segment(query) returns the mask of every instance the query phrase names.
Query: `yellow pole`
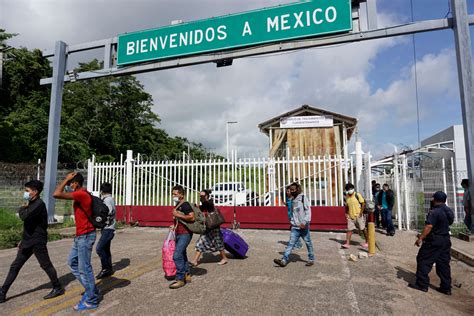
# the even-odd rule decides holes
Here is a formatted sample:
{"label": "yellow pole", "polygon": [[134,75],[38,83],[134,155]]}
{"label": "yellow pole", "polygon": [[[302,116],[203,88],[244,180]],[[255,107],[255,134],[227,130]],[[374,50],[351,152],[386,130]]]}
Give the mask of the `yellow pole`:
{"label": "yellow pole", "polygon": [[375,223],[371,222],[369,222],[368,225],[368,248],[369,256],[371,256],[375,255],[376,250],[375,241]]}

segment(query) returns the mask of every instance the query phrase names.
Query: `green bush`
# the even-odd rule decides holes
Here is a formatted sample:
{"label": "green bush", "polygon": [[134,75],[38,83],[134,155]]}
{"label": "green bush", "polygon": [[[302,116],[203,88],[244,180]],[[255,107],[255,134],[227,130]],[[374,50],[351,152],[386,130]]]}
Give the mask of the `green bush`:
{"label": "green bush", "polygon": [[0,230],[0,249],[14,248],[18,245],[21,239],[22,231],[21,229],[10,229],[6,230]]}
{"label": "green bush", "polygon": [[0,230],[8,230],[14,228],[21,228],[22,226],[22,221],[17,217],[15,213],[6,209],[2,208],[0,208]]}

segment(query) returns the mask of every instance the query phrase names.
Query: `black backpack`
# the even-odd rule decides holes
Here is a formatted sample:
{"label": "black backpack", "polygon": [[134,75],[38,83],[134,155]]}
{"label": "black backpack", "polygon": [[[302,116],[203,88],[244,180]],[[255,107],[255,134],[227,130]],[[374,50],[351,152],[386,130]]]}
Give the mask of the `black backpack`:
{"label": "black backpack", "polygon": [[102,199],[98,197],[94,196],[88,192],[91,197],[91,202],[92,216],[89,216],[79,203],[78,204],[80,208],[85,214],[92,225],[96,228],[102,229],[107,225],[109,213],[109,209]]}

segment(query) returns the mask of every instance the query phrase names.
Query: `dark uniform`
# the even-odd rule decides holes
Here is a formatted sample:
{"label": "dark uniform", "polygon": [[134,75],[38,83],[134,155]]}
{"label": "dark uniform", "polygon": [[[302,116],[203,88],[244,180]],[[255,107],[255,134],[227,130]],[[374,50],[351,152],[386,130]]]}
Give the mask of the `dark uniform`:
{"label": "dark uniform", "polygon": [[449,225],[453,224],[454,215],[451,209],[444,204],[440,204],[433,207],[428,213],[426,221],[426,225],[433,225],[432,229],[429,235],[424,239],[421,247],[418,253],[417,260],[416,285],[421,289],[427,290],[429,285],[429,274],[434,263],[436,263],[436,272],[441,280],[440,290],[444,292],[451,292],[450,252],[451,244],[449,232]]}

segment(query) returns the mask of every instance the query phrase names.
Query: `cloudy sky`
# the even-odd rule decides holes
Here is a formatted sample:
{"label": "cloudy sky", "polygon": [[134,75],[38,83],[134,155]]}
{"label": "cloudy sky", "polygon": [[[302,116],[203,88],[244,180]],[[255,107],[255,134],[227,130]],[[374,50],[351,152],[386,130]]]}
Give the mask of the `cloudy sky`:
{"label": "cloudy sky", "polygon": [[[238,121],[229,130],[231,148],[238,150],[240,156],[265,155],[268,151],[268,138],[259,132],[257,124],[305,104],[359,118],[359,134],[365,151],[371,151],[376,158],[392,152],[392,145],[417,147],[418,141],[418,121],[421,140],[445,128],[462,122],[457,77],[453,35],[451,30],[421,34],[415,35],[418,87],[419,121],[417,115],[413,42],[410,36],[350,44],[329,48],[317,48],[296,52],[235,60],[231,67],[216,68],[214,64],[209,64],[137,75],[154,99],[154,110],[162,119],[161,127],[173,135],[179,135],[201,143],[213,151],[224,154],[226,150],[226,121]],[[172,20],[190,21],[293,2],[289,0],[112,0],[0,0],[0,27],[20,35],[7,42],[12,46],[29,48],[52,49],[56,40],[63,40],[70,45],[107,38],[123,33],[169,25]],[[411,0],[377,0],[379,27],[411,22]],[[450,14],[447,0],[413,0],[414,20],[442,18]],[[87,62],[93,55],[87,53],[77,58]],[[468,1],[470,15],[474,13],[474,1]]]}

